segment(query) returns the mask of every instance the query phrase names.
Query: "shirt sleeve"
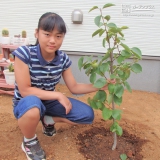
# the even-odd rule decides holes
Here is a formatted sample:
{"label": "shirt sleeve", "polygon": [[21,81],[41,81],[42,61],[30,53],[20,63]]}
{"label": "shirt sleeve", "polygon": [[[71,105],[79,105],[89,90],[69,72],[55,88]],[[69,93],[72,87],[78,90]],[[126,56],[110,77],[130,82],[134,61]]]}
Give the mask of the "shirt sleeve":
{"label": "shirt sleeve", "polygon": [[71,66],[72,62],[69,57],[66,53],[64,53],[63,58],[63,70],[66,70]]}
{"label": "shirt sleeve", "polygon": [[13,51],[12,54],[19,58],[21,60],[26,64],[30,63],[29,62],[30,57],[29,54],[30,56],[29,52],[29,48],[26,46],[20,46],[20,47]]}

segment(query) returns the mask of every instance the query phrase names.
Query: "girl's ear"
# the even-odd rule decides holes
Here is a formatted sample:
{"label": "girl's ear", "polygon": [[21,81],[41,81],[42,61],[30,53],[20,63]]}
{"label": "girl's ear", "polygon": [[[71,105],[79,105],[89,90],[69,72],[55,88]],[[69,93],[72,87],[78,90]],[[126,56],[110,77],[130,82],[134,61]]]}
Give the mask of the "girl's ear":
{"label": "girl's ear", "polygon": [[38,29],[35,29],[35,33],[34,34],[35,38],[38,38]]}

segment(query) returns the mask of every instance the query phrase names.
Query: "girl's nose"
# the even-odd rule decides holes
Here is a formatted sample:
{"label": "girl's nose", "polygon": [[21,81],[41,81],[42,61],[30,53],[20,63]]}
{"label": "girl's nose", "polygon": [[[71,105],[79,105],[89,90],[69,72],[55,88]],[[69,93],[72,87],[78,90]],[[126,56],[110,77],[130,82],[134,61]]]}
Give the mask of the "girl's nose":
{"label": "girl's nose", "polygon": [[50,37],[50,42],[53,43],[55,43],[55,37],[53,36]]}

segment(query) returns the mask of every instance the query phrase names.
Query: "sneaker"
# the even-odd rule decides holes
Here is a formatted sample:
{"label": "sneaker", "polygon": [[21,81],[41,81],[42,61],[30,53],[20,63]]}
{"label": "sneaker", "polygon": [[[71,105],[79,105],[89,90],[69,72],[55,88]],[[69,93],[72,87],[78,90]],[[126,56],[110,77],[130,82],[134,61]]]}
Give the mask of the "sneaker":
{"label": "sneaker", "polygon": [[35,138],[35,139],[28,142],[25,142],[23,141],[21,146],[23,151],[24,151],[26,155],[28,160],[46,160],[46,156],[45,153],[41,147],[37,138]]}
{"label": "sneaker", "polygon": [[48,136],[52,136],[56,135],[56,130],[54,124],[51,125],[51,124],[48,125],[44,123],[43,118],[41,120],[43,126],[42,127],[42,131],[44,135]]}

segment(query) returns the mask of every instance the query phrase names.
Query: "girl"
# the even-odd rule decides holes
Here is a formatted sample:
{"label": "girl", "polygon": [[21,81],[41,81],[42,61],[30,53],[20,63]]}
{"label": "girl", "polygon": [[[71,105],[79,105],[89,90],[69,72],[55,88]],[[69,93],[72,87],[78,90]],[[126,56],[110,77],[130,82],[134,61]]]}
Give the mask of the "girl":
{"label": "girl", "polygon": [[[80,101],[67,97],[60,92],[54,91],[56,86],[59,82],[62,75],[66,85],[71,92],[75,94],[83,94],[93,92],[98,90],[91,85],[93,84],[83,84],[77,83],[73,76],[70,68],[71,64],[71,61],[67,55],[63,52],[59,50],[62,44],[64,37],[66,33],[66,27],[64,22],[62,18],[58,15],[54,13],[49,12],[42,15],[39,20],[38,27],[35,34],[37,41],[35,46],[22,46],[13,52],[15,56],[15,65],[14,65],[16,81],[15,86],[15,92],[13,100],[14,112],[15,117],[18,119],[18,124],[21,131],[24,136],[22,144],[22,149],[25,153],[28,160],[45,160],[46,158],[45,152],[44,152],[39,143],[38,139],[36,135],[36,128],[40,119],[43,127],[43,133],[48,136],[53,136],[56,132],[54,124],[58,122],[63,122],[71,124],[92,124],[94,117],[94,113],[90,106]],[[109,81],[110,83],[114,83],[114,81]]]}

